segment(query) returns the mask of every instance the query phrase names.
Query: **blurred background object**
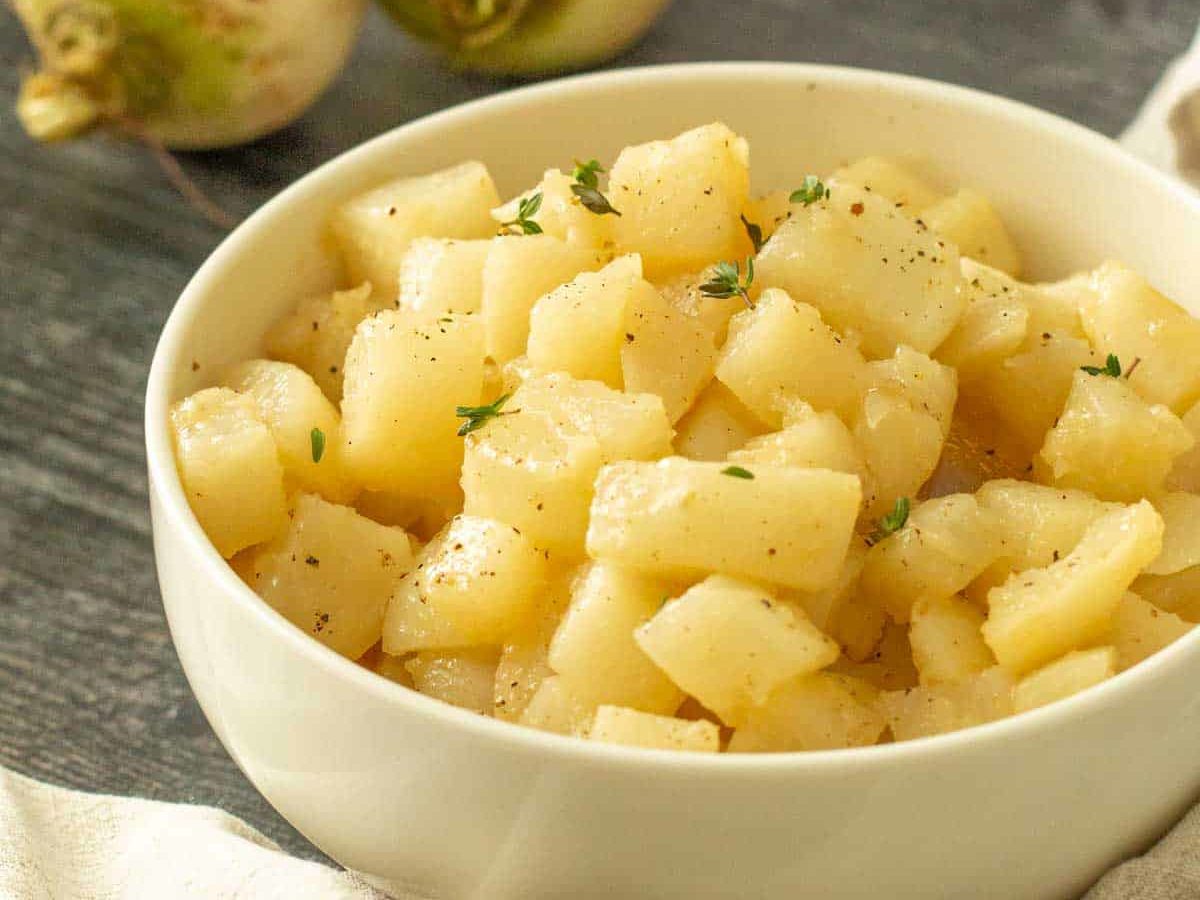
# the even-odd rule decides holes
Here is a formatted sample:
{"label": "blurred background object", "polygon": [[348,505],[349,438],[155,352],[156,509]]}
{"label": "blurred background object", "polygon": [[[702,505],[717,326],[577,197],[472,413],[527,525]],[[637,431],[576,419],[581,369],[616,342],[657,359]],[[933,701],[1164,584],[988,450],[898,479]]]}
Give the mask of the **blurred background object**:
{"label": "blurred background object", "polygon": [[39,70],[23,79],[16,106],[20,122],[35,140],[56,140],[72,137],[98,125],[109,125],[143,139],[176,148],[212,148],[241,143],[275,131],[303,113],[342,69],[358,34],[367,0],[290,0],[286,3],[236,0],[10,0],[39,57]]}
{"label": "blurred background object", "polygon": [[532,0],[380,0],[382,6],[402,25],[417,36],[444,48],[453,66],[504,75],[540,75],[573,70],[603,62],[636,41],[672,0]]}
{"label": "blurred background object", "polygon": [[[39,58],[38,69],[22,79],[16,107],[18,118],[31,137],[44,141],[63,140],[103,124],[171,149],[210,149],[240,144],[277,130],[300,116],[341,71],[356,40],[367,0],[124,0],[10,0]],[[383,6],[407,31],[444,51],[451,66],[505,75],[541,75],[580,68],[607,60],[641,36],[671,0],[623,0],[615,16],[610,0],[380,0]]]}

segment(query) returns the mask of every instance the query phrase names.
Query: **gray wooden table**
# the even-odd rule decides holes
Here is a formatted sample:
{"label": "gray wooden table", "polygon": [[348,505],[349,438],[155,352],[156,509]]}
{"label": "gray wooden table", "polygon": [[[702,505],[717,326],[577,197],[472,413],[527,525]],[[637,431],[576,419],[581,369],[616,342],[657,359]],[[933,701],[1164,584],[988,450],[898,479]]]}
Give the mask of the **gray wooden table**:
{"label": "gray wooden table", "polygon": [[[223,235],[183,203],[144,150],[103,138],[49,149],[31,146],[9,111],[26,45],[13,19],[0,7],[0,763],[42,779],[81,788],[216,805],[248,820],[294,853],[320,858],[255,792],[218,743],[189,692],[167,634],[153,571],[142,448],[141,409],[146,372],[160,327],[185,282]],[[1185,48],[1200,15],[1198,0],[679,0],[647,39],[615,65],[718,59],[808,60],[899,70],[974,86],[1028,101],[1114,135],[1124,126],[1165,64]],[[370,136],[419,116],[507,86],[483,78],[450,74],[376,15],[341,82],[302,121],[271,138],[241,149],[182,158],[186,169],[224,209],[242,217],[304,172]]]}

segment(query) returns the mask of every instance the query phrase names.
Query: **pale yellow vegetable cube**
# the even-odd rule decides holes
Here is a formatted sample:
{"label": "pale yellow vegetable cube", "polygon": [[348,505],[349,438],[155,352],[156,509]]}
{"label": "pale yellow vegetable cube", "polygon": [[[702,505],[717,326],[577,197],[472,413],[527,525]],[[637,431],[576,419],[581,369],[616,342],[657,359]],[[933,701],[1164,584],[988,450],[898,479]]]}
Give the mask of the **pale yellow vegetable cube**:
{"label": "pale yellow vegetable cube", "polygon": [[663,715],[657,715],[615,705],[603,705],[598,708],[588,734],[590,740],[643,748],[715,753],[719,751],[720,731],[716,724],[703,720],[686,720]]}
{"label": "pale yellow vegetable cube", "polygon": [[254,400],[226,388],[208,388],[173,405],[170,415],[177,466],[185,495],[202,528],[221,555],[227,558],[245,548],[270,539],[282,531],[287,522],[283,467],[271,432],[258,416]]}
{"label": "pale yellow vegetable cube", "polygon": [[509,721],[517,721],[542,682],[555,674],[548,663],[549,645],[570,599],[570,588],[575,576],[575,569],[555,570],[535,602],[533,611],[504,641],[496,669],[493,694],[494,698],[493,716]]}
{"label": "pale yellow vegetable cube", "polygon": [[1024,287],[1000,272],[963,257],[961,262],[967,306],[956,328],[938,348],[936,355],[940,361],[956,369],[960,380],[964,384],[980,377],[1001,364],[1003,360],[1017,352],[1025,342],[1031,317]]}
{"label": "pale yellow vegetable cube", "polygon": [[1070,553],[1091,524],[1106,513],[1118,509],[1118,505],[1101,501],[1084,491],[1050,487],[1013,479],[999,479],[984,483],[975,494],[981,505],[997,515],[1003,548],[999,557],[971,586],[969,593],[974,598],[983,601],[989,589],[1004,582],[1012,572],[1045,567]]}
{"label": "pale yellow vegetable cube", "polygon": [[1019,677],[1068,652],[1105,638],[1121,598],[1138,573],[1161,552],[1163,525],[1161,517],[1147,501],[1110,512],[1093,522],[1070,554],[1046,567],[1017,573],[988,593],[989,613],[983,628],[984,638],[1003,667]]}
{"label": "pale yellow vegetable cube", "polygon": [[648,622],[634,631],[637,644],[675,683],[731,726],[744,722],[751,708],[765,704],[771,692],[788,680],[823,668],[838,659],[838,646],[815,627],[798,609],[782,602],[760,585],[715,574],[668,603]]}
{"label": "pale yellow vegetable cube", "polygon": [[1047,435],[1037,462],[1044,467],[1044,476],[1057,486],[1078,488],[1092,492],[1103,499],[1128,502],[1160,492],[1175,459],[1193,446],[1194,438],[1178,418],[1164,405],[1148,405],[1123,379],[1079,371],[1076,375],[1065,407],[1056,424]]}
{"label": "pale yellow vegetable cube", "polygon": [[523,725],[559,734],[583,737],[587,735],[597,710],[597,706],[574,695],[559,676],[552,676],[543,680],[533,694],[518,720]]}
{"label": "pale yellow vegetable cube", "polygon": [[857,186],[879,195],[901,208],[910,215],[914,215],[938,202],[942,195],[937,189],[912,171],[902,161],[878,156],[867,156],[836,170],[830,177],[830,185],[833,189],[840,185]]}
{"label": "pale yellow vegetable cube", "polygon": [[363,491],[358,493],[353,504],[359,513],[381,524],[402,527],[423,542],[431,539],[463,507],[463,494],[456,484],[436,493],[431,492],[423,497],[374,491]]}
{"label": "pale yellow vegetable cube", "polygon": [[495,419],[468,437],[462,477],[467,513],[489,516],[517,525],[537,546],[568,558],[582,555],[594,477],[604,461],[632,458],[653,458],[669,452],[671,432],[661,400],[653,395],[624,395],[595,382],[580,382],[559,374],[527,380],[504,407],[512,413]]}
{"label": "pale yellow vegetable cube", "polygon": [[403,530],[379,525],[348,508],[326,502],[315,495],[301,494],[294,499],[286,532],[254,551],[250,564],[253,589],[289,621],[338,653],[355,660],[380,639],[385,608],[395,588],[413,564],[410,540]]}
{"label": "pale yellow vegetable cube", "polygon": [[739,216],[748,199],[748,144],[722,124],[716,123],[688,131],[668,141],[656,141],[624,148],[612,167],[607,197],[621,215],[613,223],[613,234],[619,253],[640,252],[648,275],[655,279],[674,272],[696,270],[716,260],[742,258],[751,248]]}
{"label": "pale yellow vegetable cube", "polygon": [[549,635],[534,637],[527,631],[521,630],[505,642],[496,671],[493,689],[493,704],[492,713],[496,718],[514,722],[518,721],[532,698],[543,682],[554,675],[546,659],[548,649]]}
{"label": "pale yellow vegetable cube", "polygon": [[868,552],[859,584],[859,591],[882,605],[896,622],[907,622],[912,604],[919,599],[936,600],[948,598],[971,582],[1002,552],[1000,522],[995,514],[983,507],[970,494],[955,494],[915,504],[904,527],[875,544]]}
{"label": "pale yellow vegetable cube", "polygon": [[1093,302],[1094,296],[1091,273],[1081,272],[1059,281],[1032,285],[1022,284],[1023,296],[1030,309],[1029,333],[1031,338],[1048,332],[1059,337],[1068,337],[1087,340],[1080,313],[1082,307]]}
{"label": "pale yellow vegetable cube", "polygon": [[[336,503],[347,503],[357,492],[344,467],[340,414],[313,379],[293,364],[263,360],[252,360],[237,366],[226,375],[225,384],[251,398],[255,404],[258,417],[270,430],[284,468],[286,486],[319,494]],[[321,434],[314,439],[314,429]]]}
{"label": "pale yellow vegetable cube", "polygon": [[865,461],[849,429],[832,411],[817,412],[804,403],[790,408],[784,419],[789,423],[783,430],[749,439],[741,449],[731,451],[727,457],[729,461],[745,465],[754,464],[802,468],[826,469],[857,475],[865,485],[868,479]]}
{"label": "pale yellow vegetable cube", "polygon": [[384,310],[361,323],[348,352],[342,409],[346,464],[351,476],[366,488],[420,496],[443,489],[456,481],[463,456],[463,441],[456,433],[461,423],[455,412],[456,405],[473,406],[479,402],[483,380],[482,330],[477,316],[448,316],[445,320],[417,321],[397,310]]}
{"label": "pale yellow vegetable cube", "polygon": [[413,573],[402,581],[389,604],[383,630],[383,649],[393,655],[416,650],[501,644],[533,610],[539,594],[544,590],[550,572],[543,556],[518,529],[504,523],[463,514],[452,519],[446,529],[420,551]]}
{"label": "pale yellow vegetable cube", "polygon": [[1194,625],[1174,614],[1158,608],[1133,593],[1126,593],[1120,600],[1113,618],[1111,631],[1105,639],[1115,647],[1117,670],[1124,671],[1169,645],[1192,629]]}
{"label": "pale yellow vegetable cube", "polygon": [[1095,347],[1117,354],[1128,372],[1136,358],[1140,362],[1129,378],[1130,385],[1150,403],[1164,404],[1180,415],[1189,409],[1200,397],[1200,322],[1184,309],[1156,291],[1139,275],[1120,263],[1108,262],[1094,272],[1091,279],[1092,294],[1086,296],[1080,312],[1084,329]]}
{"label": "pale yellow vegetable cube", "polygon": [[1083,365],[1104,364],[1084,339],[1060,336],[1048,331],[1039,331],[1031,324],[1025,345],[1019,353],[1009,357],[974,380],[963,393],[995,418],[1018,447],[1025,460],[1031,459],[1042,445],[1048,430],[1053,427],[1067,400],[1075,377]]}
{"label": "pale yellow vegetable cube", "polygon": [[[838,643],[847,659],[857,662],[863,662],[875,657],[891,623],[885,611],[877,601],[854,592],[842,602],[831,624],[828,632]],[[911,669],[911,654],[908,654],[908,664]],[[905,644],[907,654],[907,638]]]}
{"label": "pale yellow vegetable cube", "polygon": [[856,346],[826,325],[816,307],[794,300],[781,290],[765,290],[753,308],[734,315],[716,367],[716,377],[769,427],[780,428],[784,401],[790,398],[801,399],[819,410],[830,410],[847,419],[852,419],[861,395],[870,380],[866,363]]}
{"label": "pale yellow vegetable cube", "polygon": [[1013,692],[1014,712],[1023,712],[1046,705],[1076,694],[1113,676],[1116,671],[1116,656],[1113,646],[1104,646],[1088,650],[1074,651],[1024,677],[1016,685]]}
{"label": "pale yellow vegetable cube", "polygon": [[1175,492],[1163,495],[1153,502],[1163,519],[1165,528],[1162,553],[1145,568],[1145,573],[1152,575],[1169,575],[1200,565],[1200,496],[1191,493]]}
{"label": "pale yellow vegetable cube", "polygon": [[710,338],[697,321],[669,305],[641,275],[641,261],[635,254],[619,258],[597,273],[585,273],[541,298],[532,311],[527,356],[530,369],[535,372],[564,372],[578,379],[593,379],[617,389],[661,395],[672,422],[684,413],[712,374],[716,353]]}
{"label": "pale yellow vegetable cube", "polygon": [[763,240],[769,239],[780,224],[788,218],[791,210],[790,189],[782,189],[748,200],[742,215],[747,222],[758,227]]}
{"label": "pale yellow vegetable cube", "polygon": [[525,380],[510,400],[512,409],[543,413],[553,418],[557,427],[567,433],[580,433],[599,441],[605,462],[626,459],[653,459],[670,453],[672,432],[661,398],[653,394],[615,391],[597,382],[577,380],[562,374],[529,377]]}
{"label": "pale yellow vegetable cube", "polygon": [[936,417],[914,407],[908,399],[886,389],[871,389],[864,397],[853,431],[870,476],[869,485],[871,492],[864,500],[867,516],[877,517],[891,510],[897,498],[915,496],[937,468],[946,435]]}
{"label": "pale yellow vegetable cube", "polygon": [[936,233],[957,245],[961,254],[980,261],[1015,277],[1021,274],[1022,265],[1019,251],[1000,217],[987,197],[972,189],[961,189],[955,193],[922,210],[921,219]]}
{"label": "pale yellow vegetable cube", "polygon": [[596,380],[618,390],[623,388],[621,357],[625,339],[627,310],[634,298],[646,294],[656,295],[654,288],[642,278],[641,260],[635,254],[620,257],[596,272],[584,272],[539,299],[531,311],[526,355],[532,371],[541,373],[562,372],[582,380]]}
{"label": "pale yellow vegetable cube", "polygon": [[661,295],[671,306],[694,320],[709,337],[714,346],[720,347],[726,340],[729,320],[732,316],[746,308],[743,298],[739,295],[726,298],[711,297],[700,290],[701,286],[711,281],[715,273],[714,267],[709,267],[701,271],[682,274],[655,281],[654,285]]}
{"label": "pale yellow vegetable cube", "polygon": [[787,682],[771,693],[765,705],[750,710],[731,738],[728,748],[729,752],[784,752],[841,749],[876,744],[887,724],[877,705],[878,690],[868,683],[849,676],[820,672]]}
{"label": "pale yellow vegetable cube", "polygon": [[496,231],[489,211],[500,202],[492,180],[482,162],[467,162],[427,175],[397,179],[354,197],[336,210],[329,224],[351,283],[370,281],[389,305],[395,299],[401,258],[413,239],[418,237],[485,238]]}
{"label": "pale yellow vegetable cube", "polygon": [[[858,583],[868,550],[866,542],[856,536],[850,542],[840,571],[835,581],[826,588],[816,591],[780,591],[781,598],[800,605],[813,623],[823,631],[838,639],[837,628],[843,609],[856,600]],[[876,633],[871,641],[872,647],[878,638]]]}
{"label": "pale yellow vegetable cube", "polygon": [[536,186],[492,211],[492,216],[499,226],[517,220],[520,202],[539,192],[542,196],[539,208],[530,219],[538,224],[544,233],[568,242],[603,251],[611,246],[612,216],[595,214],[582,205],[571,189],[575,179],[557,169],[548,169]]}
{"label": "pale yellow vegetable cube", "polygon": [[711,382],[717,358],[717,349],[703,324],[677,309],[647,284],[648,290],[638,290],[631,295],[626,308],[620,351],[620,358],[625,391],[659,395],[671,422],[679,420],[693,404],[705,386]]}
{"label": "pale yellow vegetable cube", "polygon": [[932,359],[926,355],[907,346],[900,346],[890,358],[868,363],[868,380],[872,388],[885,390],[907,399],[915,410],[928,414],[936,420],[944,435],[949,432],[957,397],[957,375],[954,369]]}
{"label": "pale yellow vegetable cube", "polygon": [[1104,502],[1083,491],[1057,488],[1009,479],[1001,479],[985,483],[975,495],[981,505],[995,513],[1004,543],[1003,557],[1013,570],[1040,568],[1068,555],[1074,548],[1089,526],[1102,516],[1119,508],[1116,504]]}
{"label": "pale yellow vegetable cube", "polygon": [[724,464],[669,458],[656,463],[622,462],[606,466],[597,477],[586,546],[591,556],[667,575],[720,571],[807,590],[818,590],[836,581],[851,537],[861,497],[859,482],[855,476],[830,471],[754,466],[751,479],[728,473]]}
{"label": "pale yellow vegetable cube", "polygon": [[404,664],[412,679],[413,686],[417,691],[447,703],[484,715],[492,714],[493,706],[493,685],[498,659],[498,651],[494,646],[448,650],[426,651],[419,652]]}
{"label": "pale yellow vegetable cube", "polygon": [[953,331],[966,305],[959,291],[960,276],[957,250],[878,195],[848,185],[835,187],[831,196],[806,206],[794,206],[792,217],[783,223],[764,247],[756,262],[756,284],[764,288],[777,287],[816,306],[827,323],[844,334],[852,330],[861,334],[863,353],[875,358],[889,356],[902,343],[929,354]]}
{"label": "pale yellow vegetable cube", "polygon": [[1196,566],[1171,575],[1161,576],[1143,574],[1137,578],[1130,589],[1139,596],[1161,609],[1175,614],[1189,622],[1200,622],[1200,566]]}
{"label": "pale yellow vegetable cube", "polygon": [[668,582],[608,563],[594,563],[577,578],[572,589],[571,603],[553,638],[549,652],[548,663],[578,695],[600,703],[629,707],[647,712],[666,714],[674,712],[683,700],[683,694],[650,660],[634,642],[634,630],[652,617],[669,597],[677,593]]}
{"label": "pale yellow vegetable cube", "polygon": [[1196,403],[1181,419],[1195,440],[1193,448],[1176,459],[1166,484],[1170,489],[1200,492],[1200,403]]}
{"label": "pale yellow vegetable cube", "polygon": [[339,403],[342,396],[345,357],[358,325],[367,315],[376,310],[376,304],[371,302],[372,288],[368,282],[356,288],[304,299],[295,310],[275,324],[266,336],[265,345],[269,356],[298,366],[312,377],[332,402]]}
{"label": "pale yellow vegetable cube", "polygon": [[432,317],[480,312],[482,306],[483,270],[491,245],[489,240],[459,240],[440,238],[419,238],[413,241],[401,260],[399,275],[399,307],[418,315]]}
{"label": "pale yellow vegetable cube", "polygon": [[951,596],[938,599],[919,598],[912,606],[909,636],[914,660],[922,686],[961,682],[994,666],[997,661],[982,637],[983,614],[972,604],[958,597]]}
{"label": "pale yellow vegetable cube", "polygon": [[599,441],[588,435],[561,430],[549,414],[513,406],[514,413],[494,420],[469,436],[462,474],[466,513],[514,523],[539,549],[569,558],[581,556],[595,477],[604,460]]}
{"label": "pale yellow vegetable cube", "polygon": [[918,686],[918,675],[913,658],[907,627],[890,621],[880,612],[886,623],[881,627],[872,648],[860,657],[855,657],[848,654],[830,667],[831,672],[848,675],[861,679],[881,690],[888,691],[906,690]]}
{"label": "pale yellow vegetable cube", "polygon": [[598,268],[601,259],[592,250],[543,234],[497,237],[492,240],[483,269],[481,311],[484,326],[486,354],[500,365],[525,353],[529,332],[530,314],[539,298],[573,279],[580,273]]}
{"label": "pale yellow vegetable cube", "polygon": [[880,703],[896,741],[904,741],[954,731],[1003,718],[1013,713],[1013,678],[1003,668],[995,667],[959,683],[914,688],[903,692],[886,693],[881,696]]}
{"label": "pale yellow vegetable cube", "polygon": [[678,422],[674,448],[679,455],[692,459],[713,461],[725,459],[729,453],[743,446],[752,438],[765,432],[766,427],[731,391],[718,381],[713,381],[699,396],[690,411]]}

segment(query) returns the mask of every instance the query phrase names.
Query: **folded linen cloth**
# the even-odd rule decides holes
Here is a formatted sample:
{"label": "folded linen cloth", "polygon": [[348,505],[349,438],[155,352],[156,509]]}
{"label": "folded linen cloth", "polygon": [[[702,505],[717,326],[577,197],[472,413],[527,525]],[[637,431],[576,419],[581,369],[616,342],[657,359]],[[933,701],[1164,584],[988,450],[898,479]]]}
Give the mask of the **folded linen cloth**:
{"label": "folded linen cloth", "polygon": [[288,856],[266,837],[233,816],[214,808],[92,794],[47,785],[0,768],[0,897],[9,900],[142,900],[149,898],[193,900],[387,900],[354,874]]}
{"label": "folded linen cloth", "polygon": [[1086,894],[1084,900],[1191,900],[1200,896],[1200,806],[1196,806],[1179,822],[1171,832],[1143,856],[1134,858],[1110,871]]}

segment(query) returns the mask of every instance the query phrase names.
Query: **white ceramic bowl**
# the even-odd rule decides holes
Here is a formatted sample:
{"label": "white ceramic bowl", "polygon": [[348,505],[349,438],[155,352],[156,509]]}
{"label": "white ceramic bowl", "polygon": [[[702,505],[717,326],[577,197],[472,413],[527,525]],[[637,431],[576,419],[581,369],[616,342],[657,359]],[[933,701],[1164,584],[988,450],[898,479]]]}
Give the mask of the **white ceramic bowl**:
{"label": "white ceramic bowl", "polygon": [[471,103],[401,127],[327,164],[271,201],[226,239],[188,286],[165,327],[149,377],[146,424],[155,547],[162,594],[176,647],[194,691],[220,739],[253,783],[285,817],[331,857],[421,896],[454,898],[615,897],[941,897],[1058,898],[1075,894],[1111,865],[1158,836],[1190,803],[1200,786],[1200,633],[1191,634],[1140,666],[1070,700],[1015,718],[938,738],[839,752],[714,757],[596,745],[527,730],[451,708],[384,680],[325,649],[285,621],[244,586],[210,545],[188,508],[173,463],[167,420],[168,404],[211,382],[222,365],[250,356],[268,325],[301,296],[332,284],[334,267],[320,236],[328,212],[341,200],[386,177],[425,172],[469,157],[485,160],[505,193],[534,182],[544,167],[583,155],[612,160],[618,148],[719,118],[749,138],[758,188],[785,186],[866,153],[928,158],[951,181],[979,187],[997,201],[1035,276],[1056,276],[1116,255],[1139,269],[1163,290],[1200,311],[1200,200],[1096,134],[1042,112],[977,92],[904,77],[805,65],[709,64],[622,71],[553,82]]}

